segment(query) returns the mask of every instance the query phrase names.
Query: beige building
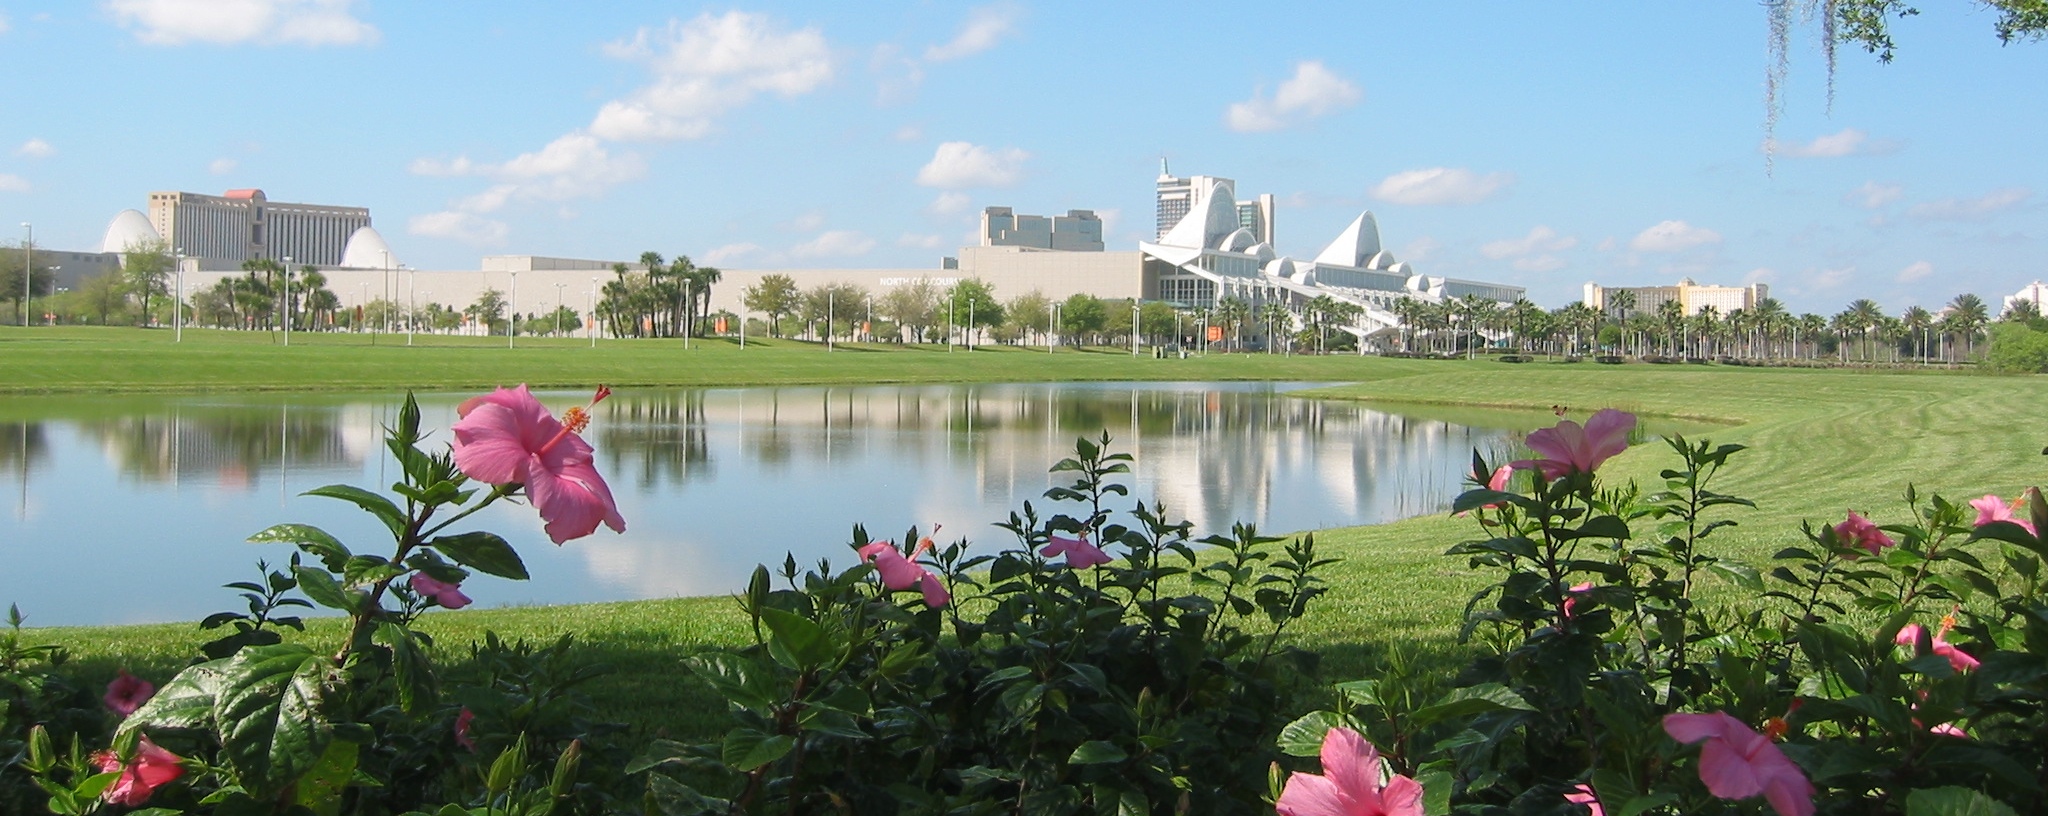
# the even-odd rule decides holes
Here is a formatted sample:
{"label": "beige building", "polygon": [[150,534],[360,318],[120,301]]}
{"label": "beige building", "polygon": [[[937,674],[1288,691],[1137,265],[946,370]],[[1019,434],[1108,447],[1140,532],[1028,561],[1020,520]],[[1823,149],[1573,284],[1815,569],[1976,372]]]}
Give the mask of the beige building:
{"label": "beige building", "polygon": [[1615,293],[1626,291],[1632,294],[1635,301],[1630,308],[1631,314],[1653,314],[1666,302],[1678,302],[1685,316],[1693,316],[1710,305],[1722,316],[1736,310],[1753,311],[1768,295],[1768,286],[1761,283],[1740,286],[1700,285],[1688,278],[1670,286],[1626,287],[1604,287],[1589,281],[1584,287],[1583,303],[1603,313],[1610,312]]}
{"label": "beige building", "polygon": [[149,195],[148,223],[174,251],[199,260],[202,268],[229,268],[251,259],[292,259],[293,263],[327,266],[340,264],[350,238],[359,229],[372,225],[368,208],[303,204],[269,201],[261,189],[237,189],[218,196],[184,192],[154,192]]}

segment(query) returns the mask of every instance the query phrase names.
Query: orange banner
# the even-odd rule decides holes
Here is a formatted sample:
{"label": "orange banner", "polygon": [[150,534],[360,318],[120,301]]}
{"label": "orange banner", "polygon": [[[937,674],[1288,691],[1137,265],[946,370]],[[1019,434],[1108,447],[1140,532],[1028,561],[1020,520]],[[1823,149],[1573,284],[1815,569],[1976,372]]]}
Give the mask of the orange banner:
{"label": "orange banner", "polygon": [[1223,340],[1223,328],[1220,326],[1212,326],[1207,327],[1207,340],[1211,342],[1217,342]]}
{"label": "orange banner", "polygon": [[723,316],[718,316],[715,322],[715,332],[719,334],[724,334],[728,332],[728,322],[727,318]]}

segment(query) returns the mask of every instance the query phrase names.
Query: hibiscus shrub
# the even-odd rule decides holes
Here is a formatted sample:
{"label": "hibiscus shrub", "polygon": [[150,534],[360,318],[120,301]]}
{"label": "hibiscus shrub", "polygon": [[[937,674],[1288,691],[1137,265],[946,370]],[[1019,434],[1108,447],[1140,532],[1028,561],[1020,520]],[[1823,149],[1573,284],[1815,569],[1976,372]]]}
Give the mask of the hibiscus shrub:
{"label": "hibiscus shrub", "polygon": [[[1824,813],[2039,813],[2048,783],[2048,597],[2043,585],[2048,505],[2030,490],[2021,516],[1995,495],[1978,499],[1974,525],[1959,504],[1907,491],[1907,519],[1883,525],[1852,511],[1840,524],[1807,527],[1802,540],[1781,550],[1767,573],[1702,551],[1701,542],[1736,523],[1727,513],[1750,502],[1711,490],[1713,479],[1741,447],[1669,440],[1679,460],[1654,492],[1596,481],[1598,466],[1626,447],[1633,416],[1604,410],[1583,427],[1568,420],[1528,438],[1540,458],[1511,463],[1528,481],[1519,492],[1475,457],[1474,484],[1454,505],[1475,515],[1485,536],[1451,548],[1471,565],[1500,576],[1468,605],[1464,635],[1487,646],[1439,699],[1395,693],[1409,679],[1401,672],[1338,687],[1342,706],[1303,717],[1283,732],[1281,747],[1297,757],[1321,754],[1328,774],[1332,741],[1351,728],[1388,747],[1385,774],[1413,774],[1426,792],[1420,802],[1378,810],[1328,810],[1312,805],[1333,783],[1289,781],[1281,814],[1398,813],[1745,812],[1752,800],[1784,816]],[[1733,584],[1735,602],[1701,606],[1694,597],[1710,574]]]}
{"label": "hibiscus shrub", "polygon": [[941,548],[913,528],[899,547],[855,529],[853,545],[862,562],[836,573],[828,562],[800,575],[793,560],[785,560],[779,591],[763,567],[741,600],[757,635],[753,648],[691,658],[688,667],[730,702],[736,723],[720,741],[699,746],[658,741],[631,769],[650,770],[649,798],[666,814],[786,813],[1133,813],[1249,814],[1268,811],[1266,774],[1274,738],[1296,703],[1314,656],[1285,645],[1284,631],[1324,589],[1313,538],[1284,542],[1244,526],[1196,542],[1190,522],[1169,520],[1163,507],[1137,502],[1121,513],[1128,456],[1109,452],[1107,435],[1052,468],[1074,479],[1046,493],[1061,512],[1044,518],[1030,502],[1002,525],[1018,542],[999,553],[971,555],[965,539]]}
{"label": "hibiscus shrub", "polygon": [[[54,813],[95,813],[104,805],[205,814],[394,814],[433,806],[535,816],[606,807],[604,797],[577,782],[587,738],[618,730],[590,722],[591,705],[573,689],[602,670],[568,657],[569,640],[541,649],[489,639],[474,649],[467,673],[447,677],[430,655],[432,641],[412,625],[428,609],[458,609],[471,603],[461,586],[474,572],[523,581],[528,571],[511,543],[489,532],[452,529],[485,506],[523,496],[535,506],[556,544],[592,533],[600,523],[621,531],[624,524],[579,432],[589,420],[588,407],[574,407],[558,422],[522,385],[464,402],[451,445],[424,445],[418,404],[408,396],[386,441],[404,476],[386,495],[342,484],[307,492],[356,504],[391,533],[390,555],[357,552],[316,526],[284,523],[256,533],[249,540],[295,545],[288,572],[265,571],[263,583],[238,583],[250,610],[211,616],[204,626],[233,630],[204,646],[205,656],[157,689],[125,676],[108,689],[106,704],[122,717],[109,748],[87,754],[75,739],[64,753],[46,731],[31,736],[26,764]],[[343,614],[345,636],[332,652],[281,637],[279,627],[300,628],[298,618],[276,613],[306,605]],[[624,762],[597,752],[611,771]]]}

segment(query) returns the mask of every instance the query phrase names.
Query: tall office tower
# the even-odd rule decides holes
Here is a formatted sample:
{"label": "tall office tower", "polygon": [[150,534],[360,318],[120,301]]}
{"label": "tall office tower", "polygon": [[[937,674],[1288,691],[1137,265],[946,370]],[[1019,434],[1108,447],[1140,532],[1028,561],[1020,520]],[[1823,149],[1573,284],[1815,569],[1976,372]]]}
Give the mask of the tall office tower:
{"label": "tall office tower", "polygon": [[340,264],[349,238],[357,229],[371,225],[371,216],[367,208],[271,202],[260,189],[239,189],[217,196],[183,192],[152,192],[149,198],[149,221],[172,248],[198,260],[237,263],[252,259],[292,259],[293,263],[329,266]]}
{"label": "tall office tower", "polygon": [[1237,208],[1240,226],[1250,231],[1259,243],[1273,244],[1274,238],[1274,212],[1275,200],[1273,194],[1260,194],[1254,202],[1239,202]]}
{"label": "tall office tower", "polygon": [[[1235,198],[1235,180],[1205,176],[1175,177],[1169,173],[1166,161],[1162,159],[1161,174],[1156,181],[1157,197],[1157,238],[1162,238],[1190,212],[1207,204],[1207,192],[1213,183],[1220,183]],[[1274,197],[1270,194],[1262,194],[1255,200],[1237,204],[1239,223],[1253,234],[1259,242],[1272,244],[1274,228]]]}

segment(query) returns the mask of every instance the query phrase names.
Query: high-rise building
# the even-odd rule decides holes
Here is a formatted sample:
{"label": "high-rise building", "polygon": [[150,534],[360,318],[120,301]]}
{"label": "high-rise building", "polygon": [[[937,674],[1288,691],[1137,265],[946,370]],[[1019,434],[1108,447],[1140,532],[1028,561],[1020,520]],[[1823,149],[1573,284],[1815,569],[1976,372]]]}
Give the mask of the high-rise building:
{"label": "high-rise building", "polygon": [[1664,303],[1677,302],[1685,316],[1696,316],[1703,308],[1713,307],[1718,314],[1724,315],[1737,310],[1755,310],[1761,301],[1768,298],[1768,286],[1760,283],[1738,286],[1700,285],[1688,278],[1670,286],[1606,287],[1590,282],[1584,285],[1583,303],[1603,313],[1616,309],[1614,294],[1627,291],[1632,299],[1629,314],[1655,314]]}
{"label": "high-rise building", "polygon": [[[1160,175],[1156,181],[1157,238],[1163,238],[1191,212],[1207,206],[1209,193],[1219,185],[1236,200],[1235,180],[1206,176],[1174,177],[1169,171],[1166,161],[1162,158]],[[1235,203],[1239,225],[1250,231],[1257,241],[1270,244],[1274,242],[1274,197],[1270,194],[1261,194],[1254,200]]]}
{"label": "high-rise building", "polygon": [[252,259],[291,259],[295,264],[340,265],[351,234],[372,223],[368,208],[303,204],[269,201],[261,189],[239,189],[217,196],[184,192],[152,192],[149,197],[148,221],[173,249],[198,260],[237,264]]}
{"label": "high-rise building", "polygon": [[1104,252],[1102,221],[1090,210],[1069,210],[1066,215],[1052,217],[1018,214],[1008,207],[986,207],[982,216],[982,246],[1014,246],[1054,250]]}

